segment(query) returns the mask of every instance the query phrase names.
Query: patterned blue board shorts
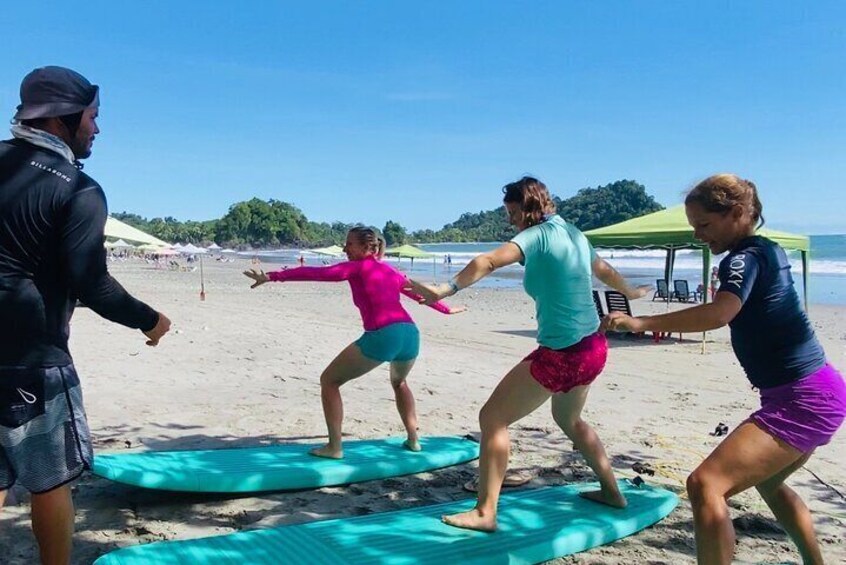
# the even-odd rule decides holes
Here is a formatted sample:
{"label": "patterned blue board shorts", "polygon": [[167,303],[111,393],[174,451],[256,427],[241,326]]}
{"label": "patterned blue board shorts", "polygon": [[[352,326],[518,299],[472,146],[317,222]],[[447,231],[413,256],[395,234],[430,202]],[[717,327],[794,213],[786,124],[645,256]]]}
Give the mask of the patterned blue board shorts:
{"label": "patterned blue board shorts", "polygon": [[395,323],[379,329],[365,332],[356,342],[364,356],[380,362],[403,361],[415,360],[419,353],[419,346],[420,338],[418,329],[414,323]]}
{"label": "patterned blue board shorts", "polygon": [[93,454],[78,375],[71,364],[64,367],[30,368],[0,367],[0,490],[9,489],[16,481],[32,493],[42,493],[52,490],[77,478],[91,466]]}

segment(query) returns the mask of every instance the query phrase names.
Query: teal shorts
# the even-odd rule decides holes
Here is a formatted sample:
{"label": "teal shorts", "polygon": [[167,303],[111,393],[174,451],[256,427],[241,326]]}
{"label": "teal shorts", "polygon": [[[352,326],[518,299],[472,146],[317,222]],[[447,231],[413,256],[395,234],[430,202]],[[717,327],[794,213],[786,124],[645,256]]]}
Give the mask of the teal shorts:
{"label": "teal shorts", "polygon": [[418,328],[412,323],[395,323],[373,331],[366,331],[356,342],[363,355],[371,359],[383,362],[400,361],[412,361],[419,355],[419,344],[420,340]]}

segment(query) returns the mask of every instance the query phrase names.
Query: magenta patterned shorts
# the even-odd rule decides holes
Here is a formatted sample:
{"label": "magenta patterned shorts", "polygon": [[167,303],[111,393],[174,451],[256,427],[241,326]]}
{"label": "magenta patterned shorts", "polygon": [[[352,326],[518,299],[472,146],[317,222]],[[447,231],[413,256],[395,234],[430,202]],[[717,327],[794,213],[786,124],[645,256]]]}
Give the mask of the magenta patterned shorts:
{"label": "magenta patterned shorts", "polygon": [[530,370],[531,374],[536,381],[552,393],[565,393],[577,386],[590,385],[602,371],[607,360],[608,348],[606,337],[598,332],[584,338],[578,343],[563,349],[555,350],[541,346],[527,356],[524,361],[531,361]]}

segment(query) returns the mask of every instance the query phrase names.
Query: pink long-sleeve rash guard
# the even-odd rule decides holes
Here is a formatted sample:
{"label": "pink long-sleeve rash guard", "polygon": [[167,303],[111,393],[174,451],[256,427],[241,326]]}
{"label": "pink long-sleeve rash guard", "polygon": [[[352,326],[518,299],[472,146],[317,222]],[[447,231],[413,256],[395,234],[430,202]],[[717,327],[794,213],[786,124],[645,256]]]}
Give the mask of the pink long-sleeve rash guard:
{"label": "pink long-sleeve rash guard", "polygon": [[[400,293],[416,301],[421,297],[402,288],[407,282],[406,277],[388,265],[371,256],[361,260],[349,261],[325,267],[300,267],[271,272],[267,273],[270,280],[278,282],[299,281],[349,282],[353,297],[353,301],[360,311],[365,330],[373,331],[395,323],[413,323],[412,318],[400,303]],[[430,306],[440,312],[449,315],[450,309],[442,302],[436,302]]]}

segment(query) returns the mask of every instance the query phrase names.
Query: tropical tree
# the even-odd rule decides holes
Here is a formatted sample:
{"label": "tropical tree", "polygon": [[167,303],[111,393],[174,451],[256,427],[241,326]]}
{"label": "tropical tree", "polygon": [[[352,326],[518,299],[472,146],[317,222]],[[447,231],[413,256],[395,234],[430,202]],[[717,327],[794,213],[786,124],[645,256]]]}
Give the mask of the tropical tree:
{"label": "tropical tree", "polygon": [[401,245],[407,241],[408,236],[405,228],[398,223],[388,220],[382,230],[388,246]]}
{"label": "tropical tree", "polygon": [[[204,221],[179,221],[172,217],[146,219],[136,214],[125,212],[113,214],[116,218],[166,241],[200,243],[211,241],[227,245],[277,246],[342,244],[352,224],[340,222],[320,223],[309,221],[302,211],[292,204],[274,199],[266,201],[255,198],[233,204],[222,218]],[[559,214],[583,230],[601,227],[662,209],[641,183],[630,180],[621,180],[602,186],[581,189],[569,199],[554,198]],[[393,221],[386,221],[383,231],[389,245],[398,245],[410,241],[423,242],[507,241],[516,231],[508,222],[503,206],[490,210],[464,213],[455,221],[436,231],[429,229],[419,230],[409,235],[403,226]]]}

